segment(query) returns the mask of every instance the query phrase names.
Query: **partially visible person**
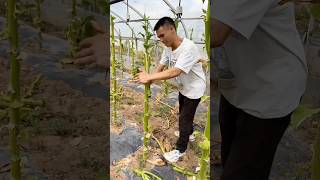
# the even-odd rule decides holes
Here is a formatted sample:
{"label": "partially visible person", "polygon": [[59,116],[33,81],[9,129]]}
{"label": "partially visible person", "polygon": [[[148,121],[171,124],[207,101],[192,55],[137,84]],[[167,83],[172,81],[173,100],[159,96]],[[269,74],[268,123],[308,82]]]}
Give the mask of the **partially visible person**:
{"label": "partially visible person", "polygon": [[291,120],[292,112],[297,108],[304,93],[306,85],[308,70],[304,50],[295,22],[294,3],[290,2],[285,2],[281,5],[279,0],[213,0],[211,8],[212,15],[211,24],[211,47],[216,48],[222,46],[225,53],[224,63],[227,75],[218,77],[219,91],[221,92],[219,112],[219,118],[221,137],[221,155],[223,170],[220,180],[268,180],[274,157],[279,143]]}
{"label": "partially visible person", "polygon": [[[179,37],[177,33],[175,24],[172,18],[168,17],[163,17],[155,24],[154,30],[160,40],[165,46],[159,65],[156,68],[154,73],[147,73],[143,71],[137,74],[135,81],[144,84],[149,84],[157,80],[161,80],[174,79],[178,85],[179,97],[178,95],[179,107],[179,137],[176,143],[176,147],[171,151],[164,154],[165,159],[170,162],[177,162],[186,152],[189,141],[193,141],[193,122],[195,113],[201,99],[204,94],[206,87],[206,79],[201,62],[204,62],[197,47],[194,42],[186,38]],[[166,66],[168,69],[164,70]]]}
{"label": "partially visible person", "polygon": [[94,29],[97,33],[96,35],[85,39],[81,41],[79,45],[80,47],[80,51],[76,53],[75,58],[76,56],[75,63],[75,64],[79,65],[90,64],[95,64],[100,67],[109,68],[110,63],[109,58],[110,54],[109,53],[109,47],[107,43],[109,37],[105,29],[95,21],[91,21],[92,25]]}

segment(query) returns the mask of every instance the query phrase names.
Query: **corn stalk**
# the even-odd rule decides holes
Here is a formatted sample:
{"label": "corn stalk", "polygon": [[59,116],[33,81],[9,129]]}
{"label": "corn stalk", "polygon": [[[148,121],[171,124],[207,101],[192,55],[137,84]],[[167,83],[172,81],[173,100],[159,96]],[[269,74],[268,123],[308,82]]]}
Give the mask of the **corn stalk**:
{"label": "corn stalk", "polygon": [[43,3],[43,0],[36,0],[36,11],[37,15],[36,16],[33,20],[33,24],[37,27],[38,33],[38,39],[39,45],[39,49],[42,49],[42,29],[43,23],[41,17],[41,3]]}
{"label": "corn stalk", "polygon": [[112,68],[111,75],[112,83],[113,87],[111,95],[112,97],[113,116],[113,123],[116,124],[117,124],[117,95],[118,97],[117,88],[116,71],[116,66],[117,64],[115,56],[115,45],[114,28],[114,21],[115,17],[113,16],[110,17],[111,27],[111,55],[112,60],[111,64]]}
{"label": "corn stalk", "polygon": [[123,78],[124,69],[125,69],[124,65],[124,61],[123,54],[124,50],[122,40],[120,29],[119,30],[119,53],[120,57],[119,55],[120,59],[120,65],[122,72],[122,76]]}
{"label": "corn stalk", "polygon": [[200,160],[200,170],[198,176],[199,179],[202,180],[206,179],[207,176],[206,176],[209,166],[210,147],[210,105],[208,106],[207,117],[207,121],[204,134],[204,141],[198,146],[200,146],[202,150],[202,154]]}
{"label": "corn stalk", "polygon": [[135,64],[136,64],[135,61],[135,57],[136,53],[135,55],[134,40],[133,41],[134,34],[133,29],[131,29],[132,33],[132,37],[131,44],[129,41],[129,46],[128,46],[131,58],[131,63],[132,75],[133,77],[136,76],[136,75],[138,71],[138,69]]}
{"label": "corn stalk", "polygon": [[9,84],[10,104],[9,111],[10,121],[9,125],[10,147],[10,156],[11,161],[10,166],[11,179],[17,180],[21,180],[21,172],[20,161],[21,161],[18,142],[17,143],[17,138],[19,130],[19,122],[20,118],[19,109],[21,107],[20,96],[20,61],[18,57],[19,56],[18,37],[18,26],[17,15],[15,11],[16,9],[16,0],[8,0],[7,3],[8,7],[7,16],[7,24],[10,46],[10,80]]}
{"label": "corn stalk", "polygon": [[77,4],[77,0],[72,0],[72,19],[74,19],[77,15],[77,7],[76,9]]}
{"label": "corn stalk", "polygon": [[[207,179],[206,176],[208,169],[209,164],[210,148],[210,97],[208,96],[204,96],[202,100],[202,101],[209,100],[209,103],[207,111],[207,121],[204,134],[204,141],[199,145],[202,150],[202,154],[200,160],[200,170],[198,174],[198,179],[203,180]],[[208,59],[210,59],[210,0],[208,0],[207,11],[206,10],[205,21],[205,43]],[[209,70],[209,65],[208,68]]]}
{"label": "corn stalk", "polygon": [[[147,158],[148,152],[148,145],[150,137],[149,126],[149,119],[150,115],[149,110],[149,99],[151,96],[150,84],[145,84],[144,97],[144,114],[143,118],[144,130],[144,145],[143,160],[144,162]],[[144,17],[143,25],[144,33],[145,34],[140,33],[144,40],[144,50],[145,48],[144,57],[144,67],[146,72],[149,73],[150,71],[150,62],[151,64],[150,49],[151,47],[150,40],[152,36],[152,33],[148,31],[149,22],[147,17],[145,15]]]}

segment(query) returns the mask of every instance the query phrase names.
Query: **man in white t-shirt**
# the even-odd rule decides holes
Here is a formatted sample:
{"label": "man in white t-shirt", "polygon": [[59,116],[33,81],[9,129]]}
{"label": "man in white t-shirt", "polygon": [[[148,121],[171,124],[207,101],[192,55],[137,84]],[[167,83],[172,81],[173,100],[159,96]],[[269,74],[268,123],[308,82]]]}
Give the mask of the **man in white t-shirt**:
{"label": "man in white t-shirt", "polygon": [[[148,74],[144,71],[138,74],[136,81],[145,84],[150,83],[153,81],[158,80],[175,79],[178,85],[179,95],[179,138],[176,144],[176,149],[164,154],[164,157],[171,162],[176,162],[184,153],[186,151],[189,140],[189,136],[193,133],[193,121],[196,110],[201,98],[204,94],[206,87],[206,80],[202,65],[199,61],[201,59],[199,51],[195,44],[191,40],[184,38],[180,38],[177,34],[174,22],[171,17],[162,17],[156,24],[154,28],[159,39],[166,47],[163,52],[160,62],[154,73]],[[163,69],[168,66],[167,70]]]}
{"label": "man in white t-shirt", "polygon": [[219,89],[221,93],[219,115],[221,138],[221,153],[223,170],[221,180],[268,180],[269,175],[273,160],[278,144],[290,122],[292,113],[298,106],[305,89],[308,71],[303,46],[296,28],[294,8],[294,3],[277,0],[216,0],[211,3],[212,20],[211,48],[223,46],[225,57],[222,61],[225,66],[223,73],[218,73]]}

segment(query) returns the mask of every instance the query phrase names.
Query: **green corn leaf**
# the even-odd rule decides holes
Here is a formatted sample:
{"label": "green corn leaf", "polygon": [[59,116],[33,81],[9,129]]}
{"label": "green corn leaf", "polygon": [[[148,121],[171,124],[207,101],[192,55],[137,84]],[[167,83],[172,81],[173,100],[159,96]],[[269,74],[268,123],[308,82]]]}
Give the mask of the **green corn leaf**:
{"label": "green corn leaf", "polygon": [[315,114],[320,112],[320,108],[314,109],[312,109],[302,105],[300,105],[294,112],[292,115],[291,126],[296,129],[297,128],[298,128],[303,121],[308,118],[314,115]]}
{"label": "green corn leaf", "polygon": [[201,97],[201,99],[200,103],[204,102],[208,100],[209,100],[210,96],[205,95]]}
{"label": "green corn leaf", "polygon": [[210,148],[210,141],[205,138],[205,140],[199,144],[199,147],[204,150],[209,150]]}
{"label": "green corn leaf", "polygon": [[15,101],[11,102],[9,106],[14,109],[18,109],[22,107],[23,107],[24,104],[22,102],[18,101]]}

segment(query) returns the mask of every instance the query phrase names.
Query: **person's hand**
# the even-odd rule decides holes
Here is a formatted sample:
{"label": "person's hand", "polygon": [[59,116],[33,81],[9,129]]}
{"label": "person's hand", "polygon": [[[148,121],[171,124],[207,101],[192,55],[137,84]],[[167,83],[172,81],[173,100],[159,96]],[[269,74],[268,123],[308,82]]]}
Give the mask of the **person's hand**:
{"label": "person's hand", "polygon": [[198,59],[197,63],[207,64],[208,62],[208,60],[200,58],[201,59]]}
{"label": "person's hand", "polygon": [[303,3],[309,3],[316,4],[320,4],[320,0],[282,0],[277,4],[281,5],[286,4],[288,2]]}
{"label": "person's hand", "polygon": [[134,81],[142,84],[150,84],[151,82],[149,78],[149,74],[144,71],[142,71],[138,73],[136,77],[135,79],[134,77]]}
{"label": "person's hand", "polygon": [[97,22],[93,21],[92,20],[92,25],[94,29],[97,33],[97,35],[85,39],[81,41],[79,45],[80,47],[80,51],[76,53],[75,58],[76,56],[75,63],[75,64],[82,65],[91,64],[95,64],[102,67],[109,67],[109,57],[107,41],[107,36],[108,38],[106,31]]}

